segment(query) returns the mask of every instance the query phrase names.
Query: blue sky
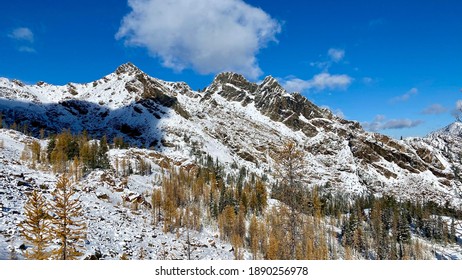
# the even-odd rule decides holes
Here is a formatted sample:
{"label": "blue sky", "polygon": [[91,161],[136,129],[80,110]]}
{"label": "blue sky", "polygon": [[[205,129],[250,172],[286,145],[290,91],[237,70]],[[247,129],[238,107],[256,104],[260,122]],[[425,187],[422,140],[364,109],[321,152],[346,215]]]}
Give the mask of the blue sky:
{"label": "blue sky", "polygon": [[0,14],[0,76],[34,83],[41,80],[55,84],[93,81],[115,70],[118,65],[130,61],[152,76],[169,81],[185,81],[195,89],[206,87],[218,72],[229,70],[242,73],[251,81],[261,81],[267,74],[275,77],[289,90],[300,91],[317,105],[326,106],[345,118],[361,122],[366,129],[380,132],[395,137],[422,136],[453,121],[452,115],[462,95],[462,3],[457,0],[411,0],[327,1],[201,0],[162,0],[36,1],[17,0],[3,2]]}

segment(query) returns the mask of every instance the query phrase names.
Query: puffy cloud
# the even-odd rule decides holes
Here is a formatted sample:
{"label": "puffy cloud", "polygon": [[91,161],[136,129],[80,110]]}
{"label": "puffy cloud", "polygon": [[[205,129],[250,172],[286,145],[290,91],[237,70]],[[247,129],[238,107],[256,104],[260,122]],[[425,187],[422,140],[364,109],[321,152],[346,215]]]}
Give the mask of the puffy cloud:
{"label": "puffy cloud", "polygon": [[322,73],[315,75],[309,82],[310,88],[314,88],[318,90],[329,89],[345,89],[351,84],[352,80],[353,79],[349,76],[344,74],[338,75],[332,75],[328,73]]}
{"label": "puffy cloud", "polygon": [[282,86],[289,92],[302,92],[310,88],[310,82],[306,80],[304,80],[297,78],[291,78],[293,79],[286,80],[282,79]]}
{"label": "puffy cloud", "polygon": [[22,41],[26,41],[32,43],[34,40],[34,35],[32,31],[28,28],[24,27],[14,29],[11,33],[8,34],[8,38],[9,37],[15,40]]}
{"label": "puffy cloud", "polygon": [[364,127],[364,129],[371,131],[377,131],[389,129],[399,129],[412,128],[417,126],[423,123],[423,121],[421,120],[399,119],[397,119],[387,120],[385,116],[383,115],[377,115],[372,122],[364,122],[360,124]]}
{"label": "puffy cloud", "polygon": [[393,103],[404,102],[408,101],[411,97],[417,95],[418,93],[418,89],[416,88],[412,88],[404,94],[400,96],[395,97],[390,100]]}
{"label": "puffy cloud", "polygon": [[328,51],[328,55],[333,62],[337,62],[342,61],[345,55],[345,51],[343,49],[339,49],[331,48]]}
{"label": "puffy cloud", "polygon": [[310,80],[305,80],[294,78],[287,80],[282,81],[283,86],[287,91],[292,92],[301,92],[313,89],[319,91],[327,89],[332,90],[338,89],[343,90],[349,87],[353,80],[353,78],[345,74],[337,75],[333,75],[327,72],[323,72],[316,75]]}
{"label": "puffy cloud", "polygon": [[422,114],[431,115],[436,115],[445,113],[449,110],[440,104],[433,104],[423,110],[422,113]]}
{"label": "puffy cloud", "polygon": [[198,0],[194,1],[186,0],[128,0],[128,4],[133,10],[123,18],[121,25],[116,35],[116,39],[124,39],[127,46],[134,46],[145,47],[152,56],[160,58],[164,66],[179,71],[187,68],[191,68],[202,74],[216,73],[222,71],[236,71],[254,79],[261,75],[262,71],[259,67],[256,56],[260,49],[266,47],[269,42],[276,41],[276,36],[281,30],[281,24],[261,9],[247,4],[241,0]]}

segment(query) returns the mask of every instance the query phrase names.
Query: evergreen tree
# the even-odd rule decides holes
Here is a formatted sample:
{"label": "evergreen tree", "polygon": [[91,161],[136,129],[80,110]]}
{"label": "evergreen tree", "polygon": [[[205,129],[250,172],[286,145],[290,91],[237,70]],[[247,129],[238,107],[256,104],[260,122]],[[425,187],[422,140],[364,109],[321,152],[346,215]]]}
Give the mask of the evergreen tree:
{"label": "evergreen tree", "polygon": [[258,179],[256,182],[255,187],[255,192],[256,208],[255,208],[257,213],[260,214],[264,211],[267,205],[267,194],[266,187],[262,180]]}
{"label": "evergreen tree", "polygon": [[56,137],[54,136],[52,136],[49,141],[46,149],[48,162],[52,162],[51,157],[52,157],[52,153],[56,145]]}
{"label": "evergreen tree", "polygon": [[24,207],[25,220],[19,224],[21,234],[32,247],[31,249],[26,251],[24,255],[27,259],[41,260],[49,258],[49,253],[47,249],[51,241],[51,237],[50,226],[51,222],[48,213],[48,205],[46,199],[35,189],[29,196],[29,198]]}
{"label": "evergreen tree", "polygon": [[32,154],[32,161],[35,163],[40,163],[41,161],[41,146],[39,142],[34,140],[30,145],[30,149]]}
{"label": "evergreen tree", "polygon": [[452,242],[457,242],[456,230],[455,227],[455,220],[454,217],[451,221],[449,236],[449,241]]}
{"label": "evergreen tree", "polygon": [[249,234],[249,243],[251,252],[254,260],[256,260],[258,252],[260,239],[260,235],[259,224],[255,215],[253,215],[250,221],[249,230],[248,228]]}
{"label": "evergreen tree", "polygon": [[99,146],[97,150],[97,162],[96,167],[99,168],[104,169],[108,169],[110,166],[108,155],[109,147],[107,142],[107,138],[105,135],[101,138]]}
{"label": "evergreen tree", "polygon": [[54,237],[60,240],[59,247],[52,252],[52,258],[63,260],[75,259],[81,256],[83,254],[79,250],[83,247],[82,244],[86,236],[86,225],[83,219],[83,212],[80,201],[76,196],[76,193],[69,180],[65,176],[61,176],[56,185],[56,189],[52,192],[54,199],[51,210],[54,214],[52,222]]}

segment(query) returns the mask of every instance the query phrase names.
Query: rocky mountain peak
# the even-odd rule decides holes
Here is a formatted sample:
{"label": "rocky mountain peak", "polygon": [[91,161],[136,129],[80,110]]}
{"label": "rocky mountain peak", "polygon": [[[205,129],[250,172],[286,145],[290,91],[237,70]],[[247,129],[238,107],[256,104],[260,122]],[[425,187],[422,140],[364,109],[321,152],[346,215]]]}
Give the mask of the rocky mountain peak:
{"label": "rocky mountain peak", "polygon": [[214,80],[211,87],[217,86],[219,85],[224,86],[222,85],[230,84],[238,88],[246,91],[252,93],[257,89],[258,85],[247,80],[243,75],[232,72],[224,72],[217,75]]}
{"label": "rocky mountain peak", "polygon": [[462,137],[462,122],[458,121],[456,121],[443,128],[433,132],[429,134],[429,136],[444,135],[448,135]]}
{"label": "rocky mountain peak", "polygon": [[283,94],[287,94],[286,90],[283,88],[275,78],[271,76],[267,76],[259,86],[259,90],[263,92],[264,91],[268,91],[272,93]]}
{"label": "rocky mountain peak", "polygon": [[116,69],[115,73],[119,75],[126,73],[129,74],[133,74],[135,73],[138,74],[143,72],[140,69],[130,62],[128,62],[121,65]]}

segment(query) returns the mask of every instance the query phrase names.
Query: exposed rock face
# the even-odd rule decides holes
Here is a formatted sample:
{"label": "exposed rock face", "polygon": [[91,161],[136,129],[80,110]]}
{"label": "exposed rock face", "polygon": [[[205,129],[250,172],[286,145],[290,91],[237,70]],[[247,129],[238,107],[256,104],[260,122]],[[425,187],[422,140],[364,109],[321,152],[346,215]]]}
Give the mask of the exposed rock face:
{"label": "exposed rock face", "polygon": [[461,125],[455,124],[426,138],[417,138],[400,141],[379,134],[365,132],[358,123],[336,117],[329,110],[320,108],[298,93],[289,93],[270,75],[259,84],[250,82],[241,75],[229,72],[218,74],[210,86],[203,91],[194,91],[184,82],[166,82],[150,77],[131,63],[119,66],[115,72],[101,79],[88,84],[70,84],[60,87],[42,83],[31,85],[0,78],[0,108],[5,124],[10,125],[14,122],[21,125],[27,124],[29,132],[38,135],[40,129],[57,132],[65,128],[77,132],[85,129],[92,135],[122,136],[127,141],[139,146],[155,149],[165,157],[184,157],[184,161],[191,159],[191,155],[207,153],[227,165],[237,162],[263,175],[275,167],[270,155],[288,140],[293,140],[306,150],[307,174],[312,185],[328,185],[337,191],[358,192],[369,192],[398,195],[405,198],[429,198],[441,203],[448,201],[456,206],[462,200],[462,164],[460,156],[462,152]]}
{"label": "exposed rock face", "polygon": [[115,71],[116,74],[119,75],[126,74],[131,75],[141,73],[143,72],[140,69],[130,62],[127,62],[127,63],[120,65]]}
{"label": "exposed rock face", "polygon": [[207,90],[208,93],[215,92],[230,101],[240,102],[244,107],[253,101],[255,106],[263,115],[268,116],[271,120],[284,123],[289,127],[295,130],[302,130],[307,136],[314,137],[317,133],[316,127],[307,122],[302,121],[299,116],[303,116],[307,120],[322,118],[333,119],[332,113],[326,110],[321,109],[313,104],[304,97],[298,93],[290,94],[271,76],[266,77],[260,85],[255,84],[248,81],[241,75],[233,73],[224,73],[217,75],[213,83]]}

